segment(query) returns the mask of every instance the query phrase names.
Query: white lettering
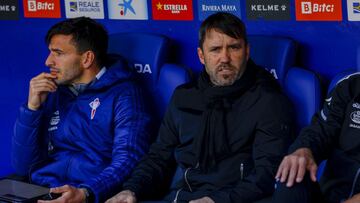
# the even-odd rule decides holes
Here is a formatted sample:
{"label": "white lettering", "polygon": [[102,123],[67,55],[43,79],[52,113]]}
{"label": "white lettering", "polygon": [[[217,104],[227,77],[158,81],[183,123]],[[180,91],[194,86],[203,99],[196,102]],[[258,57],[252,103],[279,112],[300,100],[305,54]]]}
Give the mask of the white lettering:
{"label": "white lettering", "polygon": [[29,0],[28,3],[28,10],[32,12],[34,12],[44,10],[53,10],[55,9],[55,5],[54,3],[42,2],[36,2],[36,0]]}
{"label": "white lettering", "polygon": [[180,13],[180,11],[186,11],[187,9],[187,5],[177,4],[164,4],[163,6],[165,11],[166,10],[170,10],[172,14],[173,13]]}
{"label": "white lettering", "polygon": [[152,72],[149,64],[144,64],[146,65],[140,64],[134,64],[134,66],[135,70],[139,73],[145,73],[143,74],[147,73],[152,74]]}
{"label": "white lettering", "polygon": [[304,14],[321,13],[330,13],[334,12],[334,4],[324,4],[326,3],[321,4],[313,3],[312,5],[312,2],[301,2],[301,12]]}
{"label": "white lettering", "polygon": [[254,11],[279,11],[279,5],[251,5],[251,10]]}
{"label": "white lettering", "polygon": [[1,5],[0,7],[0,11],[10,11],[10,9],[9,5]]}
{"label": "white lettering", "polygon": [[223,11],[236,11],[236,7],[233,5],[223,5],[221,6],[222,10]]}

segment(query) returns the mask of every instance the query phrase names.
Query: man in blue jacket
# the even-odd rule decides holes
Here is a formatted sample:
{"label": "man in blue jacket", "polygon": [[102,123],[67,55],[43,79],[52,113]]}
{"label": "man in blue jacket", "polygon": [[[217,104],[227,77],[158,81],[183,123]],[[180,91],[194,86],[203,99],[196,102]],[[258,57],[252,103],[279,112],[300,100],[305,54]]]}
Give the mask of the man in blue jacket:
{"label": "man in blue jacket", "polygon": [[145,113],[144,104],[140,89],[134,84],[132,75],[123,62],[119,60],[110,66],[106,66],[108,37],[106,30],[99,24],[88,18],[82,17],[64,21],[56,24],[47,32],[46,39],[50,53],[45,63],[50,69],[50,73],[42,73],[31,79],[27,104],[21,106],[19,115],[15,125],[15,132],[12,141],[12,163],[18,175],[29,176],[31,183],[52,187],[51,192],[61,194],[57,201],[66,202],[103,201],[114,193],[114,189],[119,187],[143,154],[147,151],[149,139],[149,115]]}

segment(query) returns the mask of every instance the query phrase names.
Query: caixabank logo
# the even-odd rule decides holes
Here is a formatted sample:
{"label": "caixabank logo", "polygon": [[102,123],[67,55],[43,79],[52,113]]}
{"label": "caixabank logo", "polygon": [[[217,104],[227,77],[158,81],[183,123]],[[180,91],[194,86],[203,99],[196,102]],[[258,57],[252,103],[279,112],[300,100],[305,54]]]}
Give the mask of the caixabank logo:
{"label": "caixabank logo", "polygon": [[228,0],[198,0],[198,8],[199,20],[201,20],[201,21],[205,19],[210,15],[217,12],[226,12],[231,13],[241,18],[241,16],[240,1]]}
{"label": "caixabank logo", "polygon": [[291,19],[290,14],[290,1],[288,0],[270,0],[272,1],[266,0],[247,0],[246,3],[246,13],[247,19],[254,20],[260,19],[265,20],[289,20]]}
{"label": "caixabank logo", "polygon": [[156,20],[193,20],[193,13],[192,0],[152,0],[152,7],[153,19]]}
{"label": "caixabank logo", "polygon": [[108,5],[109,19],[115,19],[134,20],[147,20],[148,18],[148,11],[147,0],[108,0]]}
{"label": "caixabank logo", "polygon": [[1,0],[0,3],[0,20],[17,20],[19,17],[18,1],[10,0]]}
{"label": "caixabank logo", "polygon": [[347,4],[348,18],[349,21],[360,21],[360,0],[347,0]]}
{"label": "caixabank logo", "polygon": [[296,20],[299,21],[341,21],[342,19],[342,9],[341,0],[296,0],[295,4],[296,8]]}
{"label": "caixabank logo", "polygon": [[25,17],[30,18],[59,18],[61,17],[60,4],[60,0],[23,0],[24,14]]}
{"label": "caixabank logo", "polygon": [[72,18],[84,16],[89,17],[95,19],[103,19],[104,17],[104,9],[103,0],[65,0],[65,5],[66,17],[68,18]]}

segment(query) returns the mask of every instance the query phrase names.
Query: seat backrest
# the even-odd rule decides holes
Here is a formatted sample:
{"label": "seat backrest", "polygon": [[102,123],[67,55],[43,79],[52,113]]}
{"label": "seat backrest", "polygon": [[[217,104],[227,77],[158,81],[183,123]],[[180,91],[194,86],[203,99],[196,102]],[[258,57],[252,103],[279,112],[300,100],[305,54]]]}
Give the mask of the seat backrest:
{"label": "seat backrest", "polygon": [[295,67],[291,67],[286,76],[284,85],[286,93],[294,105],[296,121],[296,134],[304,127],[310,124],[313,115],[319,110],[321,102],[321,87],[319,79],[313,72],[301,68]]}
{"label": "seat backrest", "polygon": [[254,35],[248,35],[248,41],[250,45],[250,56],[254,61],[258,65],[262,66],[273,74],[276,79],[278,79],[280,84],[283,85],[285,77],[287,72],[290,67],[294,66],[295,60],[296,50],[297,46],[295,41],[289,38],[276,36]]}
{"label": "seat backrest", "polygon": [[148,87],[155,87],[160,71],[161,66],[168,60],[168,55],[170,44],[170,39],[165,36],[157,34],[143,33],[116,33],[109,35],[109,41],[108,54],[117,54],[123,56],[128,62],[130,66],[134,68],[138,72],[142,82]]}

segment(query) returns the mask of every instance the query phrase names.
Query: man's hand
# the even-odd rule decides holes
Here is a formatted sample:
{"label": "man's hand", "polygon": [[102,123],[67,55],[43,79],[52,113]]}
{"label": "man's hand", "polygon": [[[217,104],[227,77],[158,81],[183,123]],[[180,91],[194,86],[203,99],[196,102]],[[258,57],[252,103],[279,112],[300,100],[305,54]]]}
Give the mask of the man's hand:
{"label": "man's hand", "polygon": [[136,203],[137,201],[135,195],[132,191],[128,190],[123,190],[125,191],[122,191],[106,201],[105,203]]}
{"label": "man's hand", "polygon": [[50,193],[62,194],[61,195],[58,199],[48,201],[40,200],[37,202],[39,203],[81,203],[85,202],[86,199],[85,192],[83,189],[76,188],[68,185],[66,185],[59,187],[50,189]]}
{"label": "man's hand", "polygon": [[56,79],[56,76],[49,73],[42,73],[37,76],[31,79],[29,89],[28,105],[27,103],[28,108],[32,110],[36,110],[39,109],[40,105],[45,101],[49,92],[55,92],[57,88],[57,84],[53,81]]}
{"label": "man's hand", "polygon": [[302,181],[306,171],[309,171],[311,180],[315,182],[316,180],[316,172],[318,167],[317,166],[313,157],[311,150],[307,148],[300,148],[293,153],[287,156],[285,156],[279,167],[275,178],[281,182],[283,183],[287,181],[286,187],[291,187],[294,183],[295,179],[297,183],[298,183]]}
{"label": "man's hand", "polygon": [[188,203],[215,203],[212,199],[206,196],[204,197],[199,199],[193,200],[192,200]]}
{"label": "man's hand", "polygon": [[360,203],[360,193],[359,193],[355,195],[351,198],[343,202],[344,203]]}

